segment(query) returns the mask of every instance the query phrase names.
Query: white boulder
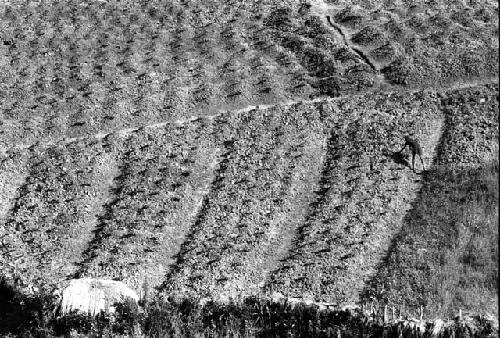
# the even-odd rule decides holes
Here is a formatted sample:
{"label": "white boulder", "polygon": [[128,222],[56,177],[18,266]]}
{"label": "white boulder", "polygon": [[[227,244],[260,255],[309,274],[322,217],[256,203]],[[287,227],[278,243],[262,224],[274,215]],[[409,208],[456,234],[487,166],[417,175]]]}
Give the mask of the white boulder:
{"label": "white boulder", "polygon": [[117,303],[132,303],[137,305],[139,298],[136,292],[120,281],[107,280],[103,279],[83,278],[72,280],[66,288],[62,291],[62,295],[60,309],[62,315],[75,311],[96,315],[103,311],[107,313],[114,313],[115,309],[114,305]]}

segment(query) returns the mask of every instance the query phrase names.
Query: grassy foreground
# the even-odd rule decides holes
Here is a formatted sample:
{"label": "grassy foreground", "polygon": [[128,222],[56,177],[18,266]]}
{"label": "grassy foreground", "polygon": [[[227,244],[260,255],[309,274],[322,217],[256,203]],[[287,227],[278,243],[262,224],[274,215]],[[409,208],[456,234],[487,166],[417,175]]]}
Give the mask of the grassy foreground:
{"label": "grassy foreground", "polygon": [[401,232],[391,248],[383,266],[372,281],[371,289],[366,292],[365,299],[376,299],[382,303],[397,304],[405,303],[407,307],[423,306],[427,316],[448,317],[460,309],[497,317],[498,313],[497,299],[498,269],[498,160],[476,168],[463,168],[451,171],[435,169],[431,172],[433,177],[420,191],[419,202],[407,217],[407,225]]}
{"label": "grassy foreground", "polygon": [[58,313],[54,298],[46,294],[32,297],[25,297],[16,292],[5,280],[0,283],[0,335],[7,337],[52,337],[56,336],[75,337],[112,337],[121,336],[144,337],[383,337],[425,337],[436,334],[442,337],[493,337],[498,335],[498,328],[489,320],[480,316],[460,316],[448,321],[437,320],[433,321],[418,320],[411,314],[390,314],[386,308],[368,307],[353,309],[333,309],[321,310],[315,305],[295,304],[284,301],[274,301],[255,298],[249,298],[240,303],[224,304],[209,302],[202,305],[192,300],[175,301],[171,299],[164,301],[157,300],[142,304],[141,309],[129,304],[117,307],[116,315],[102,315],[95,317],[74,314],[61,317]]}

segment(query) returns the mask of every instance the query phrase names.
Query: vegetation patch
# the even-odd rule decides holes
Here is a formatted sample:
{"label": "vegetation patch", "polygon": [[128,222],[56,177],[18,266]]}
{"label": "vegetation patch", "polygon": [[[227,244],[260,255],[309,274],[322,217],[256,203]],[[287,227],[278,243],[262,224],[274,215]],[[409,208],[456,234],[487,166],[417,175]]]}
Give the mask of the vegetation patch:
{"label": "vegetation patch", "polygon": [[197,300],[153,300],[143,303],[140,312],[132,310],[126,305],[118,306],[115,314],[101,313],[95,316],[76,312],[61,316],[54,310],[54,297],[45,295],[27,296],[20,295],[3,279],[0,286],[2,293],[1,322],[0,334],[6,337],[26,336],[52,337],[81,335],[106,337],[125,336],[171,337],[215,336],[220,337],[256,337],[285,336],[300,337],[304,336],[325,337],[352,336],[385,337],[421,337],[432,333],[445,338],[466,335],[481,337],[493,337],[498,331],[491,322],[481,317],[464,317],[449,321],[436,320],[430,323],[409,317],[387,319],[381,310],[372,308],[370,311],[345,309],[320,310],[316,305],[294,304],[284,301],[274,301],[256,298],[248,298],[241,302],[218,303],[211,301],[201,303]]}

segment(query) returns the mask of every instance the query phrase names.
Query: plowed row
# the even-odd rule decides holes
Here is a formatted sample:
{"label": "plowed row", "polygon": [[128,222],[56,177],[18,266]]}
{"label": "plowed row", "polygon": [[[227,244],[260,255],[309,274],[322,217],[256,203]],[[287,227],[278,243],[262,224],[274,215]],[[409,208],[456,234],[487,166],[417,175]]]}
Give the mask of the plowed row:
{"label": "plowed row", "polygon": [[253,111],[231,117],[227,125],[242,127],[228,130],[225,155],[221,159],[212,191],[207,197],[207,203],[201,211],[179,256],[176,268],[169,276],[166,285],[169,291],[188,290],[202,296],[231,295],[257,292],[259,284],[266,278],[267,271],[277,260],[276,254],[285,249],[293,232],[288,213],[301,205],[291,204],[296,194],[307,194],[307,185],[301,181],[311,182],[307,175],[314,175],[318,159],[321,155],[322,127],[318,114],[311,111],[304,111],[294,106],[288,109],[275,108],[264,111]]}
{"label": "plowed row", "polygon": [[264,2],[234,1],[221,7],[216,1],[147,2],[141,5],[136,2],[104,2],[24,3],[13,2],[0,10],[0,97],[2,104],[0,131],[0,145],[5,148],[17,144],[30,144],[35,141],[75,137],[210,114],[220,110],[309,98],[312,94],[335,96],[386,86],[446,86],[473,79],[497,77],[499,71],[490,65],[498,63],[498,23],[491,6],[486,4],[471,11],[456,4],[437,6],[426,11],[419,4],[403,14],[390,8],[328,5],[315,1],[312,8],[294,2],[275,4]]}
{"label": "plowed row", "polygon": [[491,67],[498,64],[498,4],[494,2],[484,2],[470,7],[461,1],[438,1],[423,4],[417,1],[407,1],[403,4],[397,1],[384,2],[384,4],[367,1],[342,1],[323,7],[331,18],[332,25],[343,34],[346,40],[353,50],[361,54],[383,74],[388,83],[413,87],[440,87],[486,77],[494,78],[498,77],[498,67]]}
{"label": "plowed row", "polygon": [[[140,292],[153,289],[165,295],[217,298],[274,294],[348,304],[373,295],[383,283],[388,299],[398,303],[411,294],[417,307],[429,298],[432,276],[418,277],[422,292],[408,291],[412,276],[429,267],[421,261],[422,256],[440,268],[437,250],[451,243],[449,232],[440,208],[448,196],[439,194],[432,214],[420,206],[433,191],[447,188],[431,179],[435,169],[453,171],[456,164],[477,165],[491,160],[498,143],[498,82],[498,25],[498,4],[487,0],[470,8],[461,1],[435,1],[425,6],[413,1],[386,1],[382,7],[371,1],[312,1],[309,5],[296,1],[230,1],[223,5],[218,1],[72,1],[63,2],[12,1],[0,7],[0,275],[15,281],[18,288],[31,293],[40,287],[60,287],[70,278],[89,276],[122,280]],[[396,155],[406,134],[413,134],[422,142],[427,173],[418,176],[408,168],[408,153]],[[411,260],[410,267],[398,265],[401,257]],[[444,223],[426,232],[426,224]],[[422,247],[422,243],[439,243],[434,247]],[[426,212],[437,221],[428,223]],[[455,90],[464,84],[473,88]]]}
{"label": "plowed row", "polygon": [[[60,147],[41,148],[32,149],[21,155],[25,162],[27,172],[21,174],[25,179],[16,192],[11,212],[7,216],[4,225],[4,245],[6,245],[5,259],[10,260],[12,264],[9,270],[21,274],[27,278],[26,283],[33,284],[43,283],[49,275],[56,280],[64,279],[74,272],[75,265],[81,258],[82,253],[91,237],[91,233],[95,225],[96,219],[108,194],[107,187],[110,183],[110,179],[115,176],[116,166],[113,156],[104,149],[102,143],[85,140],[78,143]],[[2,163],[9,166],[10,159]]]}
{"label": "plowed row", "polygon": [[2,229],[2,268],[6,276],[17,276],[23,286],[61,285],[67,278],[86,276],[120,279],[137,289],[157,287],[166,294],[172,294],[224,298],[241,295],[279,293],[327,301],[350,302],[358,300],[365,281],[373,275],[393,236],[399,229],[402,220],[419,186],[419,178],[409,170],[404,159],[392,157],[407,130],[422,130],[426,166],[430,166],[442,123],[436,93],[399,94],[389,98],[380,94],[224,113],[213,118],[203,118],[181,123],[169,123],[73,141],[9,151],[2,159],[1,179],[10,183],[3,188],[2,195],[7,204]]}
{"label": "plowed row", "polygon": [[[410,109],[402,112],[398,119],[384,119],[377,110],[363,109],[341,111],[344,118],[333,125],[327,140],[326,151],[321,170],[322,175],[315,188],[315,197],[308,207],[308,211],[295,239],[293,248],[281,265],[273,274],[267,286],[269,290],[285,293],[297,298],[304,297],[309,299],[342,303],[356,301],[367,277],[373,274],[375,265],[382,260],[384,249],[400,227],[403,219],[420,185],[418,179],[390,157],[393,151],[398,151],[398,144],[386,143],[392,133],[403,133],[407,130],[417,130],[421,128],[427,132],[420,137],[428,140],[425,144],[428,167],[439,138],[431,136],[440,134],[441,118],[433,106],[429,110],[417,111]],[[413,119],[418,113],[419,119]]]}
{"label": "plowed row", "polygon": [[19,143],[28,144],[34,141],[74,137],[160,122],[171,121],[192,116],[200,116],[224,109],[243,107],[252,104],[266,104],[307,97],[314,92],[303,79],[304,70],[297,62],[283,66],[279,60],[280,55],[261,33],[265,28],[262,23],[268,6],[254,4],[251,8],[244,2],[234,2],[233,6],[218,6],[215,2],[149,3],[142,5],[137,3],[89,2],[70,1],[62,5],[56,3],[42,4],[26,3],[8,7],[1,11],[0,76],[2,107],[0,131],[0,142],[4,147]]}

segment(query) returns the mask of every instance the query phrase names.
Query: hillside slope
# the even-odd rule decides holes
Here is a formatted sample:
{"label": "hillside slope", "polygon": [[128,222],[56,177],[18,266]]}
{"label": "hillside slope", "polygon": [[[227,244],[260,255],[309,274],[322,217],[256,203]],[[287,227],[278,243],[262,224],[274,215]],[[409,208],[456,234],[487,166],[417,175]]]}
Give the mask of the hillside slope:
{"label": "hillside slope", "polygon": [[[0,277],[12,280],[18,289],[28,293],[64,286],[69,279],[88,276],[120,280],[142,293],[153,290],[165,296],[225,299],[232,297],[280,295],[343,304],[370,301],[426,308],[427,314],[452,315],[456,308],[497,315],[498,239],[498,185],[493,184],[498,174],[498,28],[498,4],[487,0],[472,6],[459,1],[434,1],[426,7],[414,1],[313,1],[309,2],[233,1],[222,6],[218,1],[125,2],[74,1],[61,4],[11,1],[0,8]],[[411,170],[408,150],[397,155],[409,133],[422,143],[425,170],[417,159],[416,173]]]}

